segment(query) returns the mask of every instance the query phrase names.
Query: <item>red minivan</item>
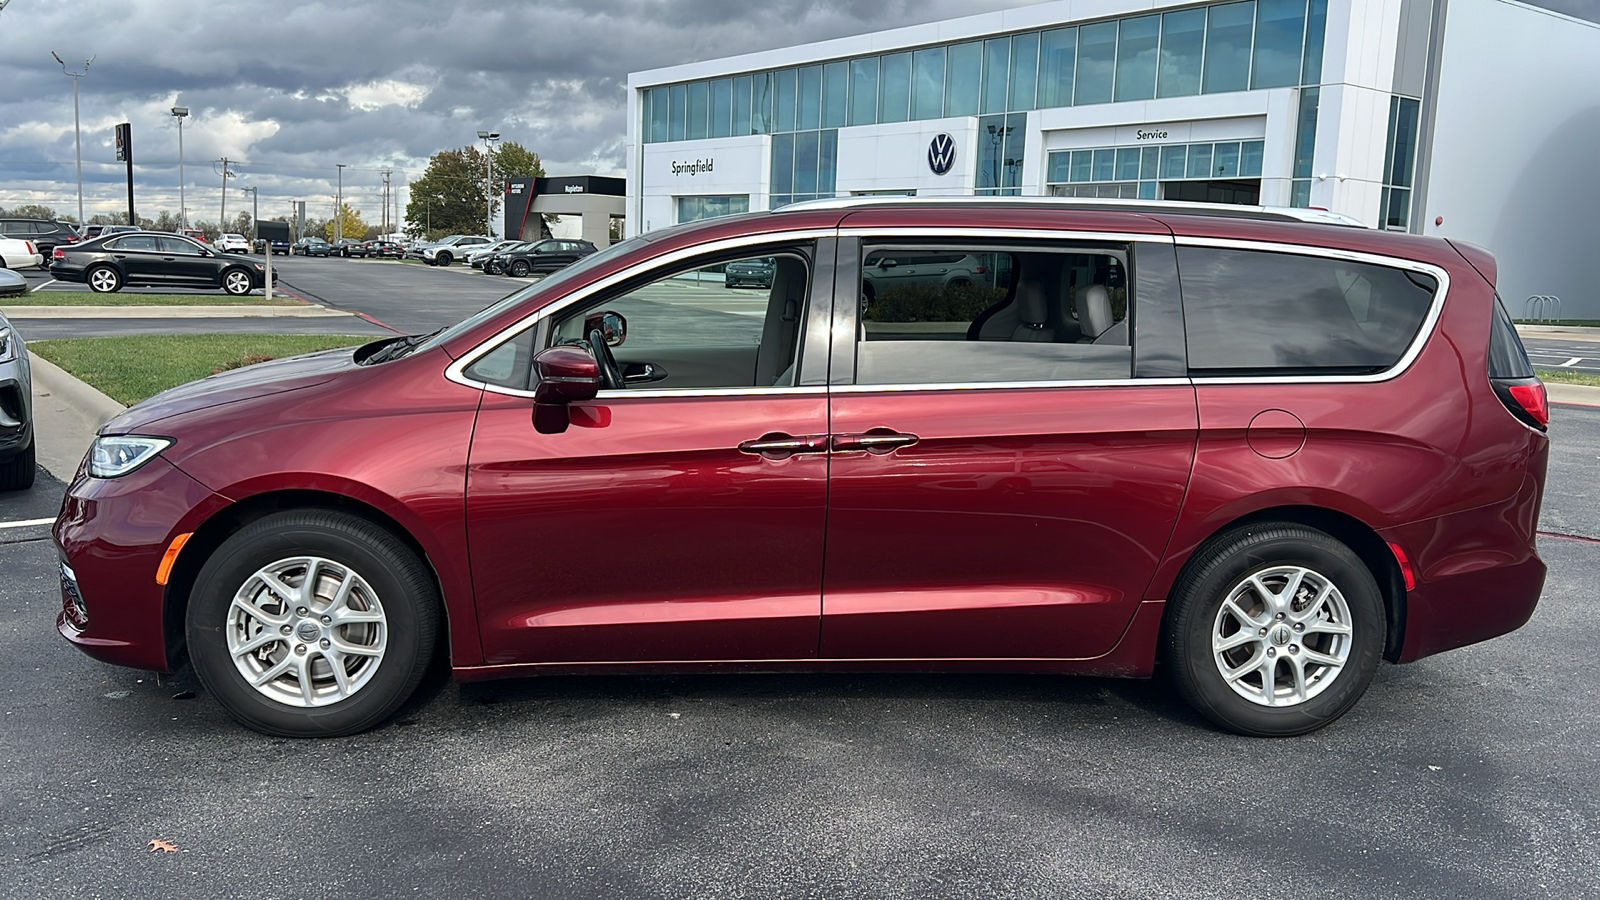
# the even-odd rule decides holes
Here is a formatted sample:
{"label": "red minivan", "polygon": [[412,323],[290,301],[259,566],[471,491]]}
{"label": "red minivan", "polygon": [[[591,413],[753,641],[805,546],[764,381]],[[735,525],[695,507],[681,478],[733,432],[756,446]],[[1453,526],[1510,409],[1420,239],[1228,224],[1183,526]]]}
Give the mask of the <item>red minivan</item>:
{"label": "red minivan", "polygon": [[[217,700],[247,727],[285,736],[346,735],[381,723],[409,696],[438,651],[462,680],[572,671],[749,670],[990,670],[1149,676],[1160,666],[1195,707],[1225,729],[1253,735],[1299,735],[1329,723],[1356,703],[1382,659],[1402,663],[1518,629],[1534,611],[1546,575],[1534,541],[1548,453],[1545,394],[1496,295],[1494,258],[1472,245],[1353,227],[1336,216],[1305,211],[1013,198],[832,199],[650,232],[602,251],[448,329],[229,371],[152,397],[105,425],[70,488],[54,532],[61,551],[62,636],[108,663],[168,671],[188,659]],[[766,291],[725,289],[727,266],[751,259],[774,271]],[[973,261],[958,280],[934,271],[952,257]]]}

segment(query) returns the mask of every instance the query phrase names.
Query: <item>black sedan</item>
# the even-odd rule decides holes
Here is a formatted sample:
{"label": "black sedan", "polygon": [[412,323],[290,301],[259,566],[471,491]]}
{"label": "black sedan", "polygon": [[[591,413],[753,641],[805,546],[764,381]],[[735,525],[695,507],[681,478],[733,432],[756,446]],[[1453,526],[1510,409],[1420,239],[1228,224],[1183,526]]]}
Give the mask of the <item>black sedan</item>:
{"label": "black sedan", "polygon": [[301,255],[309,257],[314,256],[329,257],[333,251],[331,245],[322,238],[306,237],[295,242],[291,247],[291,255]]}
{"label": "black sedan", "polygon": [[747,285],[767,289],[772,287],[775,269],[775,264],[773,258],[757,258],[738,261],[728,264],[725,270],[725,286],[730,289]]}
{"label": "black sedan", "polygon": [[588,241],[563,239],[550,239],[534,243],[522,249],[497,256],[497,271],[516,277],[523,277],[536,272],[552,272],[571,264],[581,258],[597,252],[595,245]]}
{"label": "black sedan", "polygon": [[347,258],[356,255],[364,255],[363,242],[348,238],[342,238],[329,245],[329,250],[331,254]]}
{"label": "black sedan", "polygon": [[115,234],[54,249],[49,272],[57,281],[86,283],[92,291],[106,293],[119,291],[125,286],[147,286],[219,289],[233,295],[244,295],[265,286],[265,265],[246,256],[222,253],[186,237],[168,233],[135,232]]}

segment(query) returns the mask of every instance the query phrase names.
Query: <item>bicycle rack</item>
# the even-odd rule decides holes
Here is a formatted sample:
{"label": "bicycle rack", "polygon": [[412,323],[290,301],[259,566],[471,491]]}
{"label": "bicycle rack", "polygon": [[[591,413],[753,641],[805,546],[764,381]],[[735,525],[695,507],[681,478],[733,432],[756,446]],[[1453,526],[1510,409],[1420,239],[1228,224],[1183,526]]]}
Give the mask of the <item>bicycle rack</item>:
{"label": "bicycle rack", "polygon": [[1548,321],[1555,322],[1560,321],[1561,303],[1559,297],[1552,295],[1531,295],[1525,302],[1525,319],[1540,322]]}

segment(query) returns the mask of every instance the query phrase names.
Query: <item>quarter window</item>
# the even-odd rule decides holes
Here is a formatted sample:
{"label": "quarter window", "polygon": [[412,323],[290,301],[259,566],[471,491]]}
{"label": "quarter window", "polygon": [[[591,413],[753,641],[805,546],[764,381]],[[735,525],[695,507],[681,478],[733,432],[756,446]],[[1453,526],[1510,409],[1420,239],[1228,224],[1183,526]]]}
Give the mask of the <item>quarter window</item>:
{"label": "quarter window", "polygon": [[110,243],[107,248],[122,251],[146,251],[153,252],[158,250],[156,237],[152,235],[131,235]]}
{"label": "quarter window", "polygon": [[864,248],[856,369],[859,384],[929,384],[1127,379],[1131,376],[1132,355],[1127,324],[1130,303],[1123,250],[1093,248],[1048,250],[965,247],[870,247]]}
{"label": "quarter window", "polygon": [[1264,251],[1178,247],[1189,367],[1196,375],[1278,374],[1289,371],[1335,374],[1367,374],[1380,372],[1396,364],[1419,332],[1439,284],[1431,276],[1376,264]]}

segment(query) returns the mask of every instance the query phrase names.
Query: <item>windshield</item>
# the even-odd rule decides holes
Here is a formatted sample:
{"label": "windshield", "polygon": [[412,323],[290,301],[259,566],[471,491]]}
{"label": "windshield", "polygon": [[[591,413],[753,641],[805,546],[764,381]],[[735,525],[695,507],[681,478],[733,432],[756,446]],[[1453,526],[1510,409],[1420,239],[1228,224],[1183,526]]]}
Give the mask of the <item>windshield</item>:
{"label": "windshield", "polygon": [[635,236],[611,245],[605,249],[581,258],[576,262],[524,289],[508,295],[458,323],[435,334],[417,349],[428,349],[441,345],[491,319],[521,302],[544,292],[562,290],[567,282],[575,280],[584,275],[591,269],[605,265],[614,257],[630,251],[645,242],[643,238]]}

